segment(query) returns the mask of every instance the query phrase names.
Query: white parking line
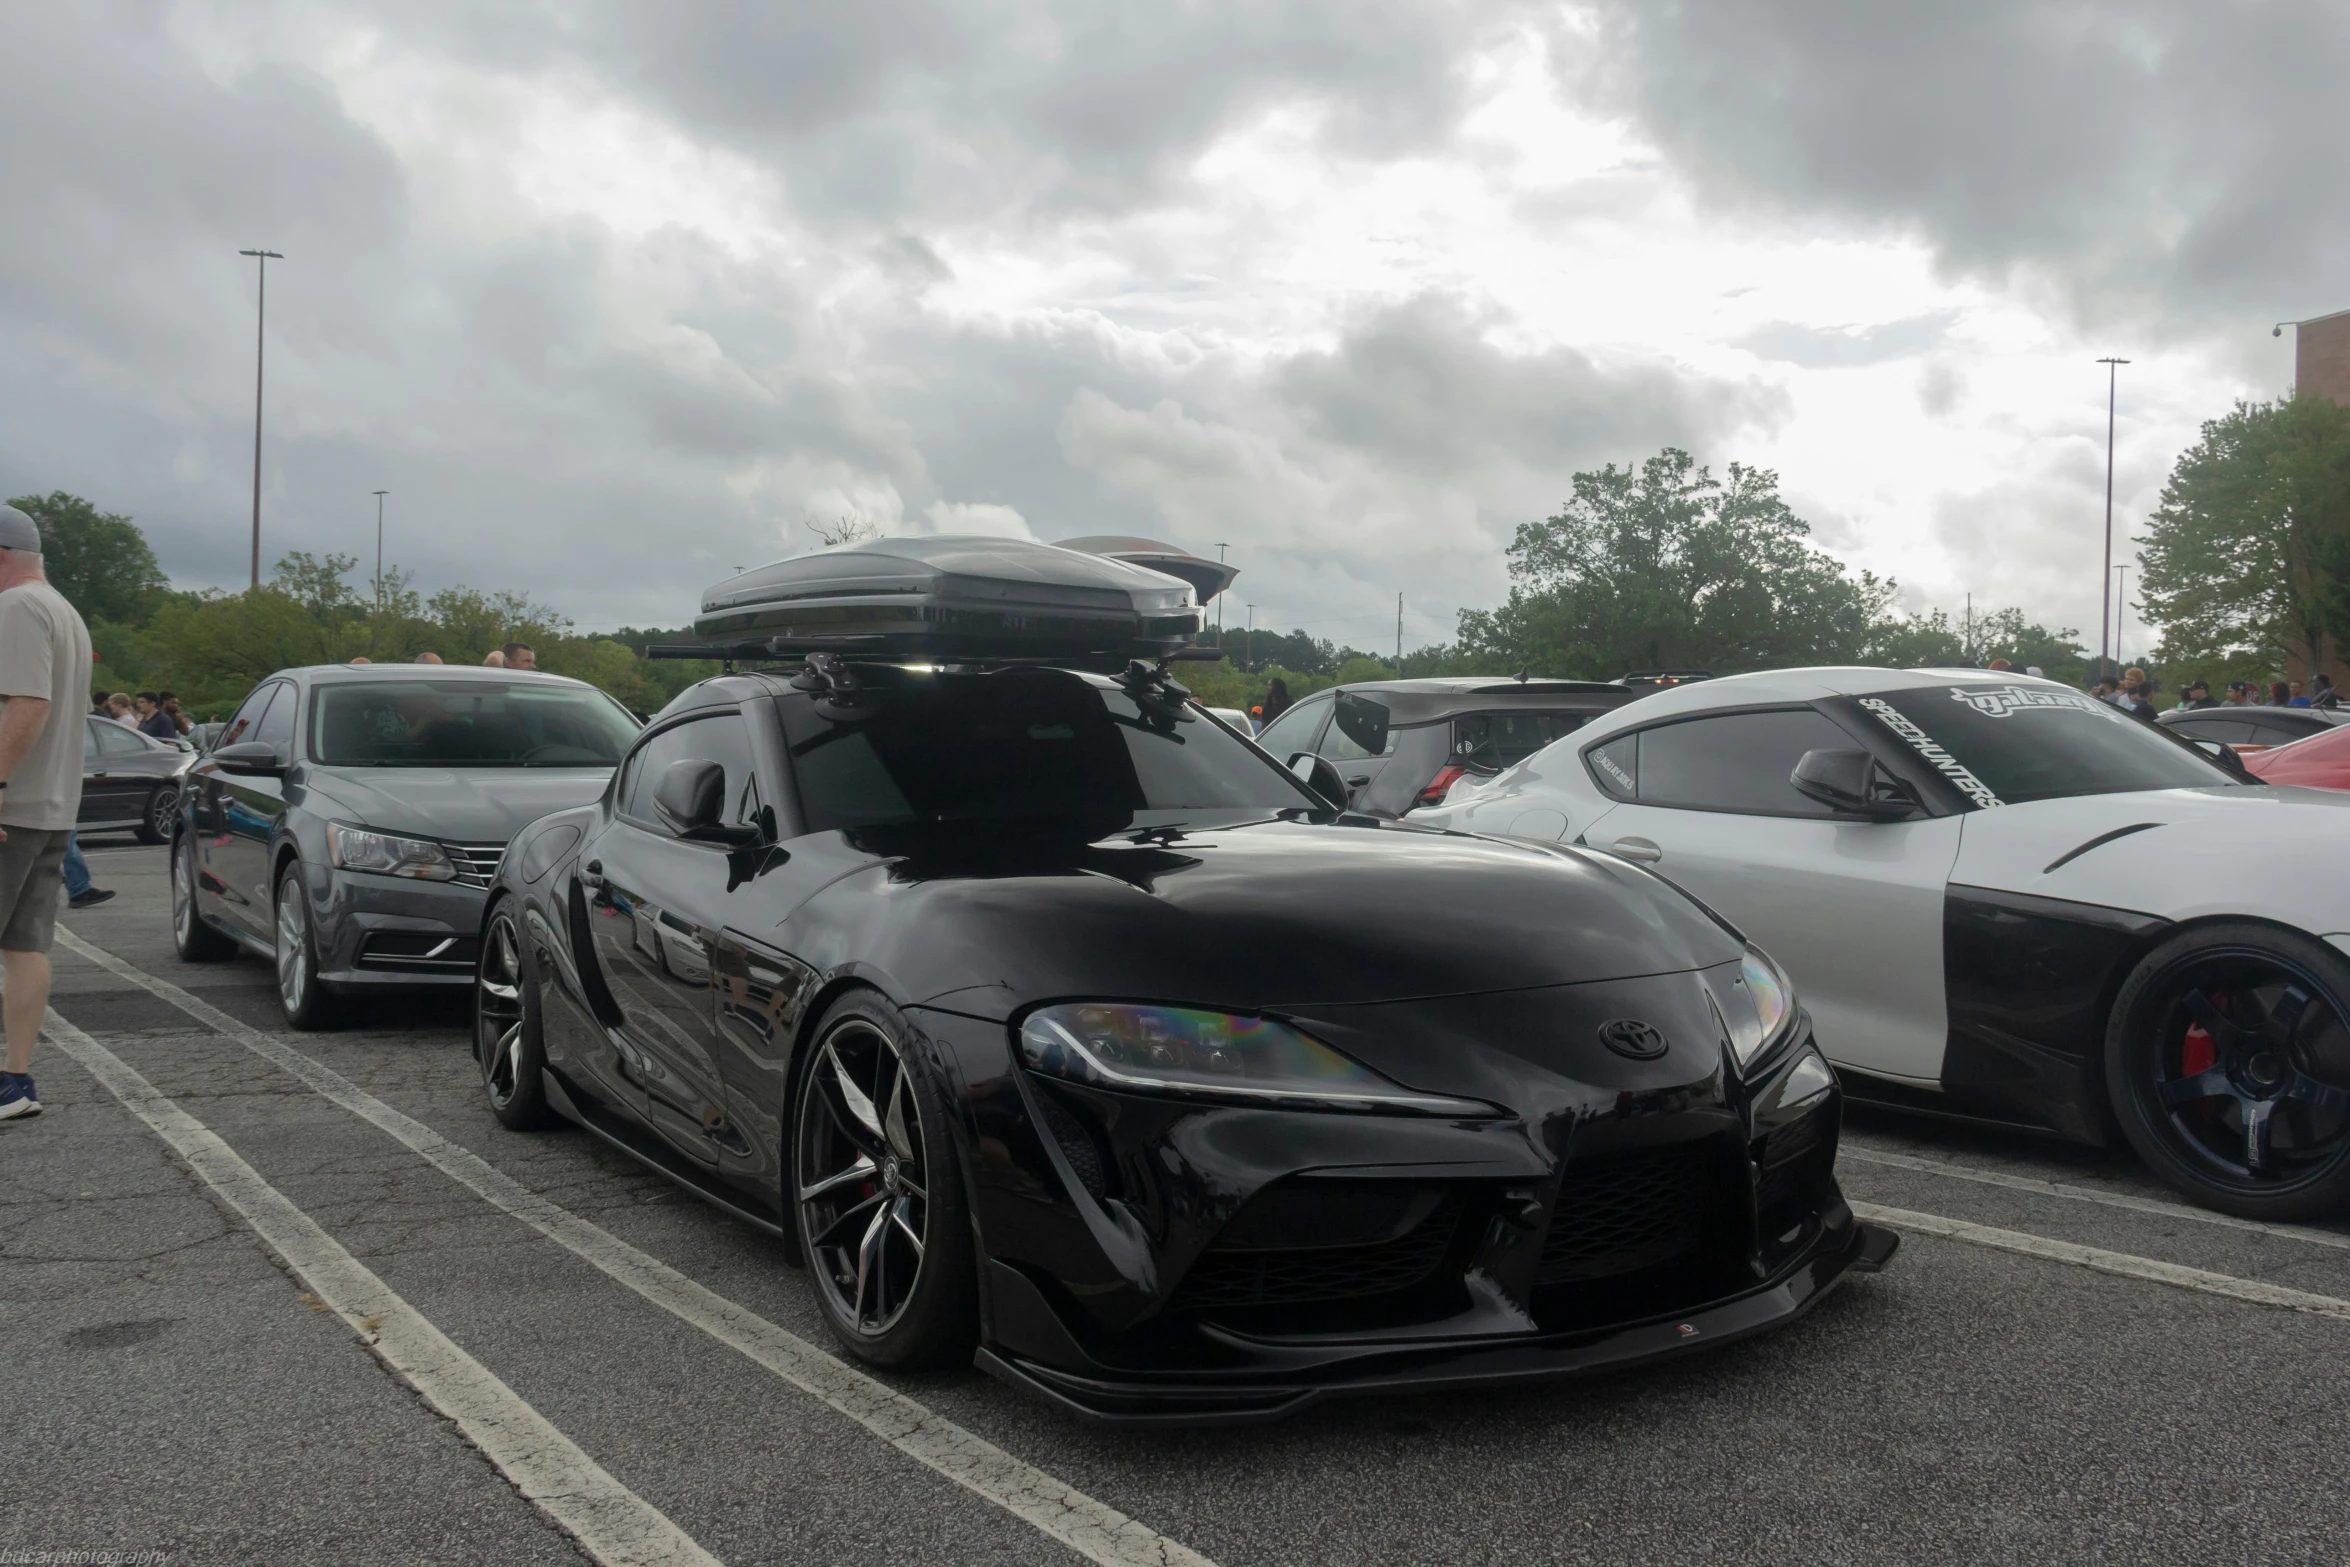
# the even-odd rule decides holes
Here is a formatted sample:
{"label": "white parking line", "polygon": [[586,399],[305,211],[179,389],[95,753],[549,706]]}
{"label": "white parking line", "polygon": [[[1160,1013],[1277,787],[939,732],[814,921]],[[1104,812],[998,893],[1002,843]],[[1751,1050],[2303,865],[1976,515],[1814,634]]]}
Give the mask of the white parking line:
{"label": "white parking line", "polygon": [[2147,1258],[1904,1209],[1857,1202],[1849,1204],[1861,1219],[1984,1247],[2070,1264],[2117,1276],[2138,1279],[2257,1304],[2350,1320],[2350,1300],[2302,1291]]}
{"label": "white parking line", "polygon": [[44,1031],[182,1158],[216,1195],[270,1245],[312,1292],[346,1322],[374,1354],[446,1418],[522,1493],[607,1567],[661,1564],[719,1567],[718,1562],[657,1509],[612,1476],[491,1372],[456,1345],[244,1161],[223,1140],[94,1039],[50,1010]]}
{"label": "white parking line", "polygon": [[2174,1219],[2180,1219],[2350,1251],[2350,1236],[2303,1226],[2247,1220],[2171,1202],[1946,1163],[1903,1154],[1858,1147],[1846,1142],[1839,1146],[1838,1159],[1891,1167]]}
{"label": "white parking line", "polygon": [[279,1066],[340,1107],[370,1122],[486,1201],[545,1235],[646,1299],[738,1351],[934,1470],[1104,1567],[1215,1567],[1208,1559],[1045,1473],[708,1289],[653,1257],[540,1196],[459,1145],[359,1088],[340,1074],[175,986],[58,927],[56,940],[79,955],[159,997]]}

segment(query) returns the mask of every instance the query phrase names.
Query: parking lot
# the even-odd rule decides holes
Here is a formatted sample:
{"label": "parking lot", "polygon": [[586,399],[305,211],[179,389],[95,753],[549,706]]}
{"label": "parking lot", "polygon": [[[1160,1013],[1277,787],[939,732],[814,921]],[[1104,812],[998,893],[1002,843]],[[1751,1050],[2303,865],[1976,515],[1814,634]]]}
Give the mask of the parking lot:
{"label": "parking lot", "polygon": [[2176,1205],[2127,1158],[1871,1115],[1847,1126],[1842,1181],[1906,1242],[1887,1273],[1852,1280],[1790,1331],[1637,1374],[1505,1393],[1332,1403],[1278,1425],[1148,1433],[1092,1429],[975,1374],[872,1380],[846,1368],[777,1244],[683,1196],[576,1129],[524,1137],[499,1130],[482,1104],[461,1001],[376,1003],[326,1035],[283,1030],[265,964],[183,965],[171,952],[161,849],[92,847],[96,880],[123,895],[63,922],[51,1036],[35,1065],[46,1113],[0,1127],[0,1339],[7,1365],[5,1548],[159,1553],[167,1562],[696,1560],[848,1563],[1626,1561],[2339,1561],[2350,1555],[2350,1227],[2255,1227]]}

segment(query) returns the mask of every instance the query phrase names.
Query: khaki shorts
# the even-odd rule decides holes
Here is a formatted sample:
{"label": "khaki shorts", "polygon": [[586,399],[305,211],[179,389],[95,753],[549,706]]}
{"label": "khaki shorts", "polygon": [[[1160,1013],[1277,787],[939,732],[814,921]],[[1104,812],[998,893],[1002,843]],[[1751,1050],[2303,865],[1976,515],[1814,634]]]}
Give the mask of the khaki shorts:
{"label": "khaki shorts", "polygon": [[62,866],[72,830],[6,827],[7,839],[0,843],[0,951],[47,953],[52,947],[63,887]]}

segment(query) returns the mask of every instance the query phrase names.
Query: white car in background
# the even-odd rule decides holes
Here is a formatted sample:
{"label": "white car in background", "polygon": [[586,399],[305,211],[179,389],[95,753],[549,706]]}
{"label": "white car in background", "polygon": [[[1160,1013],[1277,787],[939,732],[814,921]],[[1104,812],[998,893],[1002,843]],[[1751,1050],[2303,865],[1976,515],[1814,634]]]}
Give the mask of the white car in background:
{"label": "white car in background", "polygon": [[2303,1217],[2350,1208],[2350,793],[2263,786],[2196,744],[2053,681],[1986,672],[1820,668],[1742,675],[1664,690],[1609,714],[1412,822],[1592,847],[1644,865],[1703,900],[1787,968],[1851,1097],[1959,1117],[2025,1125],[2104,1145],[2117,1125],[2154,1169],[2202,1205],[2257,1218]]}

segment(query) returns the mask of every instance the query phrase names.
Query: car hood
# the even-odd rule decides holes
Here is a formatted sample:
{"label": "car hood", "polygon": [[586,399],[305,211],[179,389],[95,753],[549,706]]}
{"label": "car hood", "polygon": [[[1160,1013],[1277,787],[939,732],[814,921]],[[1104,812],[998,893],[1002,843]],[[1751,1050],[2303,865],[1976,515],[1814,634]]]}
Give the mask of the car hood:
{"label": "car hood", "polygon": [[467,769],[389,768],[344,769],[308,767],[301,783],[319,797],[309,808],[356,825],[457,842],[504,844],[530,822],[550,813],[589,802],[601,795],[610,777],[610,768],[497,768]]}
{"label": "car hood", "polygon": [[969,842],[858,845],[889,857],[834,879],[784,921],[784,948],[832,959],[823,968],[878,960],[908,995],[979,1015],[1001,1015],[1040,999],[1083,996],[1164,1000],[1247,1011],[1435,997],[1681,972],[1737,958],[1742,946],[1699,907],[1655,877],[1607,856],[1385,824],[1361,826],[1275,821],[1212,830],[1116,839],[1059,849]]}

